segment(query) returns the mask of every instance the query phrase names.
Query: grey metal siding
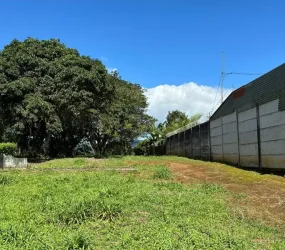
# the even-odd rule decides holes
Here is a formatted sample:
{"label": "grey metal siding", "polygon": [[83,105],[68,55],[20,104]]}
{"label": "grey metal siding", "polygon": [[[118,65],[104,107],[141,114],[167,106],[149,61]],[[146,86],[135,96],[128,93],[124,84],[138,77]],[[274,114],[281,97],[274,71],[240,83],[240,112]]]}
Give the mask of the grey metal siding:
{"label": "grey metal siding", "polygon": [[[237,90],[232,93],[212,116],[210,120],[215,120],[222,116],[225,116],[232,113],[235,109],[236,111],[241,112],[254,107],[257,105],[261,105],[271,101],[279,98],[280,101],[279,106],[279,110],[285,110],[285,64],[283,64],[278,67],[265,74],[246,85],[243,86]],[[245,89],[245,94],[237,98],[234,98],[234,94],[241,90],[241,89]]]}

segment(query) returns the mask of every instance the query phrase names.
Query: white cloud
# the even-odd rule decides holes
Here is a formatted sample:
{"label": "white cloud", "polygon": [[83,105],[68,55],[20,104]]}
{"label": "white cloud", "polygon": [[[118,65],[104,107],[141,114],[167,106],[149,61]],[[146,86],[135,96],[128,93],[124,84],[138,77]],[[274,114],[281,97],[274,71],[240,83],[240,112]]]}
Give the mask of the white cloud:
{"label": "white cloud", "polygon": [[111,73],[117,71],[119,70],[116,68],[109,67],[111,68],[107,67],[108,72]]}
{"label": "white cloud", "polygon": [[[189,82],[178,86],[172,85],[160,85],[153,88],[146,89],[146,95],[148,98],[149,105],[149,109],[148,114],[154,116],[160,122],[164,122],[168,112],[177,109],[185,113],[190,116],[194,114],[201,113],[204,115],[203,120],[206,120],[209,112],[213,111],[218,108],[221,97],[220,90],[217,94],[218,87],[213,87],[209,86],[199,85],[193,82]],[[231,90],[232,89],[224,89],[224,99],[230,94]],[[217,104],[213,107],[215,102]]]}

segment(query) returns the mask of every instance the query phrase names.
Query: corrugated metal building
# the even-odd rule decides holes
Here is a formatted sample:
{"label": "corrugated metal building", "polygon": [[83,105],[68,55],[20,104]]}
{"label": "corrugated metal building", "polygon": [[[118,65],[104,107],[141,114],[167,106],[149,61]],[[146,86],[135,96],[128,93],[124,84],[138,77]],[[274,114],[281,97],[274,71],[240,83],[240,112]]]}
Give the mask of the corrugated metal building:
{"label": "corrugated metal building", "polygon": [[210,120],[210,134],[212,157],[213,161],[222,161],[246,167],[281,168],[285,168],[285,64],[283,64],[244,86],[231,93],[231,94],[213,115]]}
{"label": "corrugated metal building", "polygon": [[232,92],[229,96],[212,116],[210,121],[170,136],[166,139],[166,154],[185,156],[190,158],[209,159],[216,161],[226,162],[244,167],[255,167],[264,168],[285,169],[285,64],[283,64],[253,81]]}

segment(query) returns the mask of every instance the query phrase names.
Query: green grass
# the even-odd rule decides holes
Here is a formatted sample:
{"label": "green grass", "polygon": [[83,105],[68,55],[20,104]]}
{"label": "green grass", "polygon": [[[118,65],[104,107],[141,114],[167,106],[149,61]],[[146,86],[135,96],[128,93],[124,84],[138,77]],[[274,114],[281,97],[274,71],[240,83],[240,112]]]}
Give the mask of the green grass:
{"label": "green grass", "polygon": [[115,168],[120,167],[129,167],[126,161],[127,158],[112,158],[102,159],[82,158],[67,158],[63,159],[56,159],[48,161],[43,163],[37,164],[33,164],[28,167],[31,169],[70,169],[95,168],[100,168],[111,167]]}
{"label": "green grass", "polygon": [[[136,163],[130,163],[129,166],[136,166],[139,172],[129,173],[103,172],[66,171],[62,172],[49,171],[48,168],[82,168],[86,165],[90,164],[86,158],[49,161],[35,167],[48,169],[44,171],[0,171],[0,249],[6,250],[15,249],[207,249],[284,249],[285,241],[282,233],[273,228],[254,221],[238,217],[229,209],[226,203],[233,195],[220,186],[211,184],[194,184],[186,186],[174,181],[170,172],[163,164],[155,164],[156,158],[147,159],[154,163],[150,166],[142,163],[147,158],[139,158]],[[107,160],[104,166],[124,166],[135,159],[129,157]]]}
{"label": "green grass", "polygon": [[164,165],[159,165],[154,168],[153,169],[154,173],[153,176],[154,178],[163,179],[170,179],[171,177],[171,171]]}

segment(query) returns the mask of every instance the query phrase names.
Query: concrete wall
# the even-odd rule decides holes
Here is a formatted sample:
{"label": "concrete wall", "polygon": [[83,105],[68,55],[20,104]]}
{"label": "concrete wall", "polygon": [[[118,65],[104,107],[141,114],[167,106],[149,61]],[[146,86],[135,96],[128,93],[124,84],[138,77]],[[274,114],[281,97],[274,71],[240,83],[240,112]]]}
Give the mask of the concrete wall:
{"label": "concrete wall", "polygon": [[234,164],[238,164],[238,144],[237,127],[236,112],[231,114],[212,121],[211,120],[210,125],[211,130],[210,132],[211,136],[212,158],[215,161],[220,161],[229,163]]}
{"label": "concrete wall", "polygon": [[260,106],[259,110],[260,116],[260,130],[261,152],[261,161],[262,167],[267,168],[285,168],[285,111],[278,111],[278,100],[273,101]]}
{"label": "concrete wall", "polygon": [[212,157],[214,161],[226,162],[244,167],[248,167],[279,168],[285,168],[285,111],[279,111],[279,99],[275,100],[239,113],[233,112],[232,114],[210,121],[211,147]]}
{"label": "concrete wall", "polygon": [[223,128],[222,131],[223,135],[222,138],[223,144],[224,162],[230,163],[233,164],[237,164],[238,162],[238,144],[237,127],[236,112],[232,113],[232,114],[222,117]]}
{"label": "concrete wall", "polygon": [[27,158],[18,158],[8,155],[3,155],[5,154],[1,155],[0,156],[0,168],[26,168],[28,163],[27,160]]}
{"label": "concrete wall", "polygon": [[199,125],[187,130],[171,136],[167,139],[166,146],[166,154],[173,155],[183,156],[196,159],[202,159],[228,163],[241,166],[243,167],[285,169],[285,111],[280,111],[280,104],[278,99],[246,110],[244,107],[242,113],[237,111],[206,123]]}
{"label": "concrete wall", "polygon": [[209,122],[207,122],[173,135],[167,138],[166,143],[166,155],[173,155],[182,156],[190,158],[199,159],[210,160],[210,154],[209,131]]}
{"label": "concrete wall", "polygon": [[257,119],[257,109],[256,107],[247,110],[238,114],[238,119],[239,141],[240,162],[240,166],[247,167],[259,167],[258,146],[258,142]]}
{"label": "concrete wall", "polygon": [[259,167],[258,155],[257,132],[257,120],[256,115],[257,113],[256,108],[252,108],[240,113],[234,112],[233,113],[212,121],[210,122],[211,132],[212,160],[217,161],[224,162],[236,165],[247,167]]}

